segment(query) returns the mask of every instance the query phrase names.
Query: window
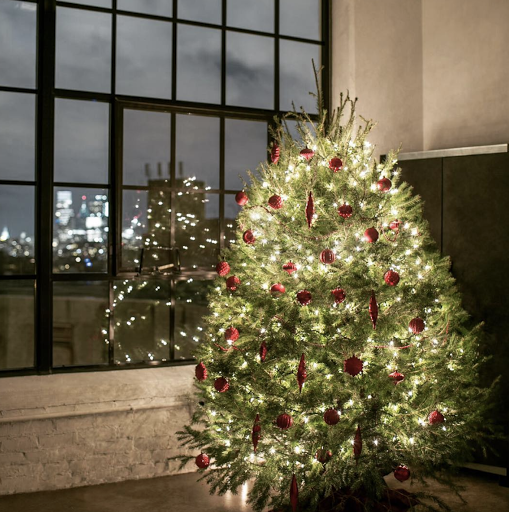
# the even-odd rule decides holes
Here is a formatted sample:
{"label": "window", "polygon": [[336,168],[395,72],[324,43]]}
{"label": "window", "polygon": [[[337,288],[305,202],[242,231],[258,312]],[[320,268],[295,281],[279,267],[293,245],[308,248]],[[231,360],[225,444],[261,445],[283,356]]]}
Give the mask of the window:
{"label": "window", "polygon": [[0,0],[0,322],[0,375],[167,365],[192,361],[192,350],[202,337],[207,290],[215,276],[214,269],[220,249],[234,243],[235,217],[239,209],[233,198],[250,170],[267,158],[268,130],[274,116],[292,108],[292,102],[314,112],[308,92],[315,89],[310,59],[327,64],[322,80],[326,99],[328,89],[328,14],[331,0],[117,0],[36,1]]}

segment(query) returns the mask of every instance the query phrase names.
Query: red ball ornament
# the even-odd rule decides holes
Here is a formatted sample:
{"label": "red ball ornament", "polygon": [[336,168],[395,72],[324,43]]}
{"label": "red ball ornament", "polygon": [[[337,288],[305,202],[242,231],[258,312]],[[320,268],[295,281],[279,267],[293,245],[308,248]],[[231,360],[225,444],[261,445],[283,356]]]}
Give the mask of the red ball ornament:
{"label": "red ball ornament", "polygon": [[335,409],[331,408],[325,411],[323,418],[326,424],[332,426],[337,424],[340,420],[340,416],[339,412]]}
{"label": "red ball ornament", "polygon": [[297,293],[297,301],[303,306],[309,305],[311,303],[312,297],[310,292],[306,290],[302,290]]}
{"label": "red ball ornament", "polygon": [[243,234],[243,240],[245,243],[250,245],[255,243],[256,239],[252,230],[248,229],[250,230],[246,230]]}
{"label": "red ball ornament", "polygon": [[348,218],[352,216],[353,210],[351,206],[351,205],[344,203],[346,204],[341,205],[338,210],[339,215],[343,218]]}
{"label": "red ball ornament", "polygon": [[282,267],[284,271],[285,271],[290,275],[295,271],[297,270],[297,266],[292,262],[290,261],[286,263]]}
{"label": "red ball ornament", "polygon": [[378,190],[382,192],[386,192],[389,191],[392,185],[391,181],[387,178],[382,178],[377,182],[377,186]]}
{"label": "red ball ornament", "polygon": [[444,422],[445,420],[444,416],[437,410],[433,411],[429,414],[428,419],[430,425],[440,424]]}
{"label": "red ball ornament", "polygon": [[239,336],[239,331],[234,327],[230,327],[225,330],[224,337],[226,341],[230,341],[234,342],[238,340]]}
{"label": "red ball ornament", "polygon": [[365,241],[369,243],[373,243],[377,241],[379,237],[379,234],[376,228],[372,227],[367,229],[364,233],[364,237]]}
{"label": "red ball ornament", "polygon": [[237,288],[241,283],[240,279],[236,276],[230,276],[226,281],[226,286],[229,291],[233,291],[237,290]]}
{"label": "red ball ornament", "polygon": [[226,392],[229,388],[230,387],[228,381],[224,377],[220,377],[215,380],[214,384],[214,388],[220,393]]}
{"label": "red ball ornament", "polygon": [[283,206],[284,202],[281,196],[277,195],[274,195],[269,198],[268,203],[273,209],[281,209]]}
{"label": "red ball ornament", "polygon": [[289,428],[293,425],[293,421],[292,417],[288,414],[284,413],[284,414],[279,415],[276,420],[276,423],[279,428],[284,430]]}
{"label": "red ball ornament", "polygon": [[399,465],[394,471],[394,476],[398,481],[403,482],[409,479],[410,475],[410,471],[409,470],[406,466],[402,465]]}
{"label": "red ball ornament", "polygon": [[244,191],[240,191],[236,194],[235,198],[235,202],[236,201],[238,205],[243,206],[248,203],[249,199],[247,195]]}
{"label": "red ball ornament", "polygon": [[320,254],[320,261],[324,264],[333,264],[336,258],[335,254],[332,250],[328,249],[324,249]]}
{"label": "red ball ornament", "polygon": [[195,458],[195,464],[201,469],[205,469],[210,465],[210,461],[209,457],[205,454],[202,453]]}
{"label": "red ball ornament", "polygon": [[301,357],[297,373],[297,379],[299,387],[299,392],[303,391],[302,390],[303,385],[307,377],[305,358],[305,354],[303,353]]}
{"label": "red ball ornament", "polygon": [[390,286],[395,286],[399,283],[400,279],[400,277],[398,273],[392,270],[390,270],[385,273],[384,278],[385,282]]}
{"label": "red ball ornament", "polygon": [[333,158],[329,161],[329,169],[336,173],[337,172],[341,170],[343,166],[343,163],[341,159],[337,157]]}
{"label": "red ball ornament", "polygon": [[355,355],[344,361],[344,371],[349,374],[353,376],[355,376],[362,372],[363,366],[363,362],[358,358]]}
{"label": "red ball ornament", "polygon": [[285,293],[285,287],[280,283],[275,283],[277,284],[272,285],[270,289],[270,292],[273,297],[278,297]]}
{"label": "red ball ornament", "polygon": [[300,155],[306,159],[308,161],[312,159],[314,155],[315,154],[313,150],[308,148],[305,148],[300,151]]}
{"label": "red ball ornament", "polygon": [[393,381],[395,385],[399,384],[400,382],[404,380],[405,376],[397,371],[395,371],[390,374],[389,375],[389,379],[390,377]]}
{"label": "red ball ornament", "polygon": [[394,220],[389,223],[389,228],[393,231],[399,231],[400,223],[401,222],[397,219]]}
{"label": "red ball ornament", "polygon": [[418,317],[414,318],[410,321],[409,326],[410,331],[414,333],[414,334],[418,334],[424,331],[425,325],[424,320]]}
{"label": "red ball ornament", "polygon": [[195,375],[198,381],[203,381],[207,379],[208,373],[207,369],[203,362],[200,362],[195,368]]}
{"label": "red ball ornament", "polygon": [[340,288],[338,288],[331,291],[332,296],[333,295],[335,303],[338,304],[342,303],[345,299],[346,298],[346,294],[344,290]]}
{"label": "red ball ornament", "polygon": [[216,266],[216,271],[219,276],[223,277],[227,275],[230,271],[231,269],[229,264],[225,261],[220,261]]}
{"label": "red ball ornament", "polygon": [[332,457],[332,453],[330,450],[326,450],[322,448],[316,452],[315,458],[321,463],[324,464],[328,462]]}
{"label": "red ball ornament", "polygon": [[259,353],[261,362],[264,362],[266,358],[267,352],[268,351],[267,346],[265,341],[263,341],[260,346]]}
{"label": "red ball ornament", "polygon": [[277,164],[279,160],[280,156],[280,149],[277,143],[275,141],[274,143],[271,150],[271,161],[273,164]]}

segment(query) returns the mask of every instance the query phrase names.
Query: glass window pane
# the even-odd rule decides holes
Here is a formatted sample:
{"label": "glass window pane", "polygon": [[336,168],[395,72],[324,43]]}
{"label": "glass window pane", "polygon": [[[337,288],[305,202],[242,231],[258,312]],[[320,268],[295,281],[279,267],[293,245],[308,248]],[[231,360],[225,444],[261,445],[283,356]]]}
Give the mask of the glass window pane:
{"label": "glass window pane", "polygon": [[91,6],[93,6],[107,8],[111,8],[112,6],[112,0],[65,0],[69,3]]}
{"label": "glass window pane", "polygon": [[321,0],[280,0],[280,34],[289,36],[298,37],[316,40],[321,40]]}
{"label": "glass window pane", "polygon": [[167,361],[169,357],[170,309],[170,289],[169,280],[159,279],[145,280],[137,279],[133,280],[116,281],[114,287],[115,300],[114,305],[115,360],[117,364],[145,361]]}
{"label": "glass window pane", "polygon": [[2,281],[0,288],[0,330],[0,369],[28,368],[34,366],[34,297],[35,285],[34,281],[15,280],[17,281]]}
{"label": "glass window pane", "polygon": [[178,6],[178,18],[216,24],[220,24],[222,19],[222,0],[180,0]]}
{"label": "glass window pane", "polygon": [[35,267],[34,244],[35,246],[34,209],[35,198],[33,186],[0,185],[0,274],[34,274]]}
{"label": "glass window pane", "polygon": [[55,136],[54,181],[103,184],[108,182],[109,154],[109,104],[96,102],[56,99],[55,104]]}
{"label": "glass window pane", "polygon": [[318,45],[281,40],[280,45],[280,109],[288,111],[293,110],[292,105],[292,100],[299,111],[301,106],[309,113],[317,113],[316,99],[308,93],[316,93],[316,88],[312,62],[313,58],[316,66],[320,67],[320,46]]}
{"label": "glass window pane", "polygon": [[228,0],[227,11],[227,26],[236,27],[273,33],[274,31],[274,0]]}
{"label": "glass window pane", "polygon": [[117,9],[155,15],[160,16],[171,17],[173,13],[173,4],[172,0],[117,0]]}
{"label": "glass window pane", "polygon": [[182,100],[210,103],[220,103],[221,99],[221,31],[207,28],[184,25],[179,25],[178,29],[177,86],[177,99]]}
{"label": "glass window pane", "polygon": [[139,268],[141,255],[141,248],[144,247],[146,240],[151,238],[148,231],[147,204],[148,191],[144,190],[123,190],[122,217],[122,268],[135,270]]}
{"label": "glass window pane", "polygon": [[188,115],[176,115],[176,159],[177,163],[176,178],[176,187],[181,188],[196,187],[200,189],[210,188],[219,189],[219,118]]}
{"label": "glass window pane", "polygon": [[124,16],[117,16],[117,45],[116,92],[120,94],[148,97],[154,97],[167,99],[171,98],[172,48],[172,23]]}
{"label": "glass window pane", "polygon": [[249,170],[255,172],[260,163],[267,159],[267,145],[268,129],[266,123],[241,120],[227,119],[225,126],[225,189],[240,190],[245,187],[239,175],[249,184],[250,181],[246,171]]}
{"label": "glass window pane", "polygon": [[236,236],[237,224],[236,219],[241,208],[235,201],[235,196],[230,194],[225,194],[225,228],[224,233],[225,246],[228,247],[236,242]]}
{"label": "glass window pane", "polygon": [[53,255],[53,271],[58,272],[106,272],[108,267],[108,222],[109,212],[108,193],[107,189],[91,188],[57,187],[55,191],[54,204]]}
{"label": "glass window pane", "polygon": [[272,38],[229,32],[227,36],[226,73],[226,100],[227,104],[247,107],[273,109],[274,105],[274,42]]}
{"label": "glass window pane", "polygon": [[177,281],[175,289],[175,343],[174,348],[175,360],[179,360],[192,359],[195,348],[204,339],[205,325],[204,318],[208,313],[207,301],[206,299],[209,287],[213,285],[212,281],[203,281],[190,279],[185,281]]}
{"label": "glass window pane", "polygon": [[155,180],[170,179],[171,136],[171,115],[167,113],[137,110],[124,110],[123,149],[123,185],[146,185]]}
{"label": "glass window pane", "polygon": [[0,85],[5,86],[29,88],[35,88],[36,84],[36,38],[37,4],[24,2],[14,2],[10,0],[0,0]]}
{"label": "glass window pane", "polygon": [[23,180],[34,180],[35,158],[35,115],[36,99],[35,95],[0,91],[0,179]]}
{"label": "glass window pane", "polygon": [[56,88],[102,92],[110,92],[111,86],[111,14],[57,7],[56,46]]}
{"label": "glass window pane", "polygon": [[108,332],[108,304],[109,290],[107,281],[81,281],[54,282],[53,313],[53,367],[82,365],[103,364],[108,362],[109,337]]}

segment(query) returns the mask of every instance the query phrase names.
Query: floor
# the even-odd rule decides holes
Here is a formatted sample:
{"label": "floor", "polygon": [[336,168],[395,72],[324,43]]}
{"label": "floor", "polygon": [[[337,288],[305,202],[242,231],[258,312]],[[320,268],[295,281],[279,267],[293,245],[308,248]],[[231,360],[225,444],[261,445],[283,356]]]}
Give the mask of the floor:
{"label": "floor", "polygon": [[[70,489],[0,497],[0,511],[5,512],[163,512],[194,512],[198,510],[208,512],[236,512],[251,511],[246,502],[248,487],[244,486],[236,496],[229,494],[221,497],[209,495],[206,484],[196,482],[196,473],[182,475]],[[464,485],[466,489],[463,495],[467,503],[462,503],[460,499],[436,485],[429,486],[429,490],[437,494],[447,502],[454,512],[509,512],[509,488],[499,486],[497,477],[483,476],[477,473],[467,473],[458,478],[458,483]],[[400,484],[392,476],[387,479],[390,486],[410,488],[410,483]]]}

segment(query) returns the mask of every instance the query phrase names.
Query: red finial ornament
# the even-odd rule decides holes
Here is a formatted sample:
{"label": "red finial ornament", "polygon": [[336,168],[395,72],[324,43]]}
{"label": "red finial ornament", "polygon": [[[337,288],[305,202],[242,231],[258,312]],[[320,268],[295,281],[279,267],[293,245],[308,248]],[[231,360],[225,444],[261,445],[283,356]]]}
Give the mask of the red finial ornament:
{"label": "red finial ornament", "polygon": [[289,261],[282,266],[283,270],[287,272],[290,275],[295,271],[297,270],[297,267],[293,262]]}
{"label": "red finial ornament", "polygon": [[276,141],[274,143],[271,150],[271,161],[273,164],[277,164],[279,160],[280,156],[280,149]]}
{"label": "red finial ornament", "polygon": [[209,465],[210,464],[210,460],[208,456],[207,455],[202,453],[195,458],[195,464],[201,469],[206,469]]}
{"label": "red finial ornament", "polygon": [[274,195],[269,198],[268,202],[269,206],[273,208],[274,209],[281,209],[283,206],[284,202],[281,196],[278,195]]}
{"label": "red finial ornament", "polygon": [[240,279],[236,276],[230,276],[226,281],[226,286],[229,291],[233,291],[237,290],[237,288],[241,283]]}
{"label": "red finial ornament", "polygon": [[337,424],[340,420],[340,416],[339,412],[335,409],[331,408],[325,411],[323,418],[326,424],[332,426]]}
{"label": "red finial ornament", "polygon": [[265,341],[262,341],[261,345],[260,346],[259,353],[261,362],[265,362],[266,357],[268,349]]}
{"label": "red finial ornament", "polygon": [[196,378],[198,381],[202,381],[206,380],[208,376],[208,372],[206,367],[203,362],[200,362],[195,368],[195,374]]}
{"label": "red finial ornament", "polygon": [[354,439],[353,449],[355,458],[357,459],[360,457],[362,450],[362,439],[360,426],[358,426],[356,432]]}
{"label": "red finial ornament", "polygon": [[250,245],[255,243],[256,239],[252,230],[248,229],[250,230],[246,230],[243,234],[243,240],[246,244]]}
{"label": "red finial ornament", "polygon": [[276,423],[279,428],[284,430],[289,428],[293,425],[293,421],[292,417],[288,414],[284,413],[280,415],[276,418]]}
{"label": "red finial ornament", "polygon": [[355,355],[344,361],[344,371],[349,374],[353,376],[355,376],[362,372],[363,366],[363,362],[358,358]]}
{"label": "red finial ornament", "polygon": [[337,157],[333,157],[329,162],[329,169],[336,173],[337,172],[341,170],[343,166],[343,163],[341,159]]}
{"label": "red finial ornament", "polygon": [[390,286],[395,286],[399,283],[400,279],[400,277],[398,273],[392,270],[390,270],[385,273],[384,277],[384,281]]}
{"label": "red finial ornament", "polygon": [[375,291],[372,291],[369,303],[369,312],[373,327],[373,329],[376,329],[376,324],[378,316],[378,306],[374,292]]}
{"label": "red finial ornament", "polygon": [[219,276],[223,277],[227,275],[230,271],[231,269],[229,264],[225,261],[220,261],[216,266],[216,271]]}
{"label": "red finial ornament", "polygon": [[314,155],[315,154],[313,150],[308,148],[305,148],[300,151],[300,155],[306,159],[306,161],[308,161],[312,159]]}
{"label": "red finial ornament", "polygon": [[393,381],[395,385],[399,384],[400,382],[404,380],[405,376],[397,371],[395,371],[390,374],[389,375],[389,379],[390,377]]}
{"label": "red finial ornament", "polygon": [[424,321],[424,320],[418,317],[416,317],[411,320],[409,324],[409,329],[415,334],[419,334],[424,331],[425,326]]}
{"label": "red finial ornament", "polygon": [[225,340],[234,342],[238,340],[239,336],[239,331],[233,326],[226,329],[224,335]]}
{"label": "red finial ornament", "polygon": [[297,379],[299,386],[299,392],[303,391],[302,390],[303,385],[307,377],[305,358],[304,352],[301,356],[301,357],[297,373]]}
{"label": "red finial ornament", "polygon": [[256,452],[258,443],[261,437],[261,430],[260,419],[259,414],[257,414],[253,425],[252,434],[252,442],[255,453]]}
{"label": "red finial ornament", "polygon": [[306,218],[308,226],[308,228],[311,228],[313,222],[313,218],[315,213],[314,205],[314,201],[312,192],[309,192],[306,208],[305,213],[306,211]]}
{"label": "red finial ornament", "polygon": [[346,204],[341,205],[338,210],[339,215],[344,218],[348,218],[352,216],[353,210],[351,206],[351,205],[344,203]]}
{"label": "red finial ornament", "polygon": [[244,191],[240,191],[236,194],[235,198],[235,202],[236,201],[238,205],[243,206],[249,201],[249,199],[247,195]]}
{"label": "red finial ornament", "polygon": [[292,512],[296,512],[298,505],[298,488],[296,479],[295,474],[293,474],[291,483],[290,492],[290,501],[292,508]]}
{"label": "red finial ornament", "polygon": [[226,378],[222,377],[220,377],[215,380],[214,384],[214,388],[220,393],[226,392],[229,388],[230,386]]}

